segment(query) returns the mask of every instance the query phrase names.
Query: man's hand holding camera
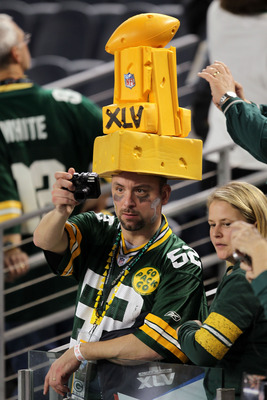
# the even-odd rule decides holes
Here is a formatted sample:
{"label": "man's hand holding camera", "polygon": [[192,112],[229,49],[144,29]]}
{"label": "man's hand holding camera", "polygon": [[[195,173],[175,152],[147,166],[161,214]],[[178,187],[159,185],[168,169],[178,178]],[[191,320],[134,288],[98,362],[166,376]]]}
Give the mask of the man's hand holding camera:
{"label": "man's hand holding camera", "polygon": [[[56,253],[63,254],[68,246],[68,240],[65,231],[65,224],[75,207],[82,202],[75,199],[75,195],[77,188],[77,182],[73,182],[73,176],[75,173],[75,168],[69,168],[67,172],[61,172],[59,171],[55,173],[55,177],[56,181],[53,186],[52,195],[52,201],[56,208],[49,213],[44,218],[43,228],[37,229],[36,228],[34,242],[37,247],[40,247],[44,250],[49,250]],[[78,185],[78,190],[89,189],[86,191],[87,195],[82,198],[82,201],[89,196],[94,196],[98,197],[100,193],[99,183],[97,174],[82,174],[78,174],[78,178],[82,175],[82,185]],[[42,238],[42,245],[39,245],[39,233]],[[42,230],[45,227],[46,234],[44,236]],[[88,178],[89,175],[89,184],[87,179],[83,180],[84,176]]]}
{"label": "man's hand holding camera", "polygon": [[[100,188],[99,176],[95,173],[84,172],[80,173],[75,172],[74,168],[69,168],[68,172],[56,172],[55,174],[56,182],[53,186],[52,196],[52,200],[55,206],[60,206],[64,205],[67,211],[67,215],[70,215],[76,205],[81,203],[88,199],[95,199],[99,197],[101,193]],[[72,194],[71,197],[65,193],[61,191],[64,190]]]}
{"label": "man's hand holding camera", "polygon": [[[75,206],[79,204],[79,202],[75,200],[73,192],[75,187],[71,181],[72,177],[75,172],[74,168],[69,168],[68,172],[56,172],[55,175],[56,181],[53,186],[52,195],[52,201],[55,206],[54,209],[43,217],[43,223],[35,229],[34,240],[34,244],[38,247],[40,247],[44,250],[49,250],[62,255],[66,250],[68,246],[68,239],[65,230],[65,223],[72,212]],[[41,239],[41,246],[40,242]]]}
{"label": "man's hand holding camera", "polygon": [[69,216],[72,212],[75,206],[80,203],[74,198],[74,193],[75,187],[71,180],[75,172],[74,168],[69,168],[68,172],[56,172],[55,175],[56,181],[53,186],[52,197],[52,201],[58,211],[65,216]]}

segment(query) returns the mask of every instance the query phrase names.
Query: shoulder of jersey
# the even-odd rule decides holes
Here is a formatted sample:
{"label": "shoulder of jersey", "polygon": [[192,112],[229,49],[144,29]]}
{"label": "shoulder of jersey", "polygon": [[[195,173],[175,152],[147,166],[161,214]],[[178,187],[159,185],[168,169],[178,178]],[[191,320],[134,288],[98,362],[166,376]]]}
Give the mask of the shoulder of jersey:
{"label": "shoulder of jersey", "polygon": [[147,13],[143,14],[139,14],[132,17],[123,22],[114,32],[109,39],[104,50],[113,55],[115,51],[119,51],[129,47],[146,46],[161,48],[165,47],[168,43],[175,35],[180,25],[180,21],[173,17],[161,14],[153,13]]}

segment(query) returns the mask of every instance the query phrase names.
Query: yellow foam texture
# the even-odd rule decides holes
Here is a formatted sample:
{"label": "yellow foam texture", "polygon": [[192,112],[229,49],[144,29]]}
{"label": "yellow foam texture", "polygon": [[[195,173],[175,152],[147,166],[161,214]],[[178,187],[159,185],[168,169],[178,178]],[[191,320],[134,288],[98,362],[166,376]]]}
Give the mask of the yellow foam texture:
{"label": "yellow foam texture", "polygon": [[[114,104],[103,107],[103,129],[104,133],[109,134],[119,129],[124,129],[143,132],[156,133],[159,135],[186,137],[189,133],[191,129],[191,110],[179,108],[177,90],[176,50],[173,46],[168,49],[161,49],[144,46],[115,51],[115,71]],[[134,80],[134,85],[130,88],[125,85],[125,72],[130,73]]]}
{"label": "yellow foam texture", "polygon": [[143,174],[152,174],[166,177],[169,179],[184,179],[201,180],[202,172],[202,140],[183,138],[171,136],[161,136],[154,134],[124,130],[119,130],[108,135],[100,136],[96,138],[94,143],[93,164],[93,171],[99,174],[100,177],[109,177],[122,171],[133,172]]}
{"label": "yellow foam texture", "polygon": [[113,33],[106,44],[105,48],[108,53],[113,54],[117,51],[120,51],[126,48],[135,47],[142,45],[164,48],[174,36],[176,33],[180,25],[180,21],[173,17],[167,15],[156,13],[141,13],[129,18],[120,25]]}

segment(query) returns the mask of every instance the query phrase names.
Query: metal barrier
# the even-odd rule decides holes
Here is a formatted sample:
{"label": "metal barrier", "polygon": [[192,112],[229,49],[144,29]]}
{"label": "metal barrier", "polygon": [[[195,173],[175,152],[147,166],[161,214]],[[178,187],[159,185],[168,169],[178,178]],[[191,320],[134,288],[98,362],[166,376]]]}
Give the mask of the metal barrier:
{"label": "metal barrier", "polygon": [[[128,399],[151,400],[162,397],[166,400],[206,400],[206,396],[204,384],[205,368],[197,366],[168,363],[163,363],[156,361],[142,361],[136,364],[129,360],[122,360],[115,364],[106,359],[99,368],[96,362],[83,362],[80,367],[69,380],[69,387],[71,391],[65,399],[88,400],[91,398],[91,392],[94,399],[108,400],[117,398],[118,400],[128,398]],[[42,383],[51,364],[62,353],[50,352],[39,352],[31,351],[29,358],[29,369],[22,370],[18,371],[19,387],[18,400],[39,400],[41,395],[44,400],[58,400],[62,398],[51,389],[46,396],[42,395]],[[216,392],[216,400],[235,400],[235,388],[218,388]],[[223,384],[223,371],[217,367],[216,371],[221,380],[221,384]],[[109,380],[103,377],[108,369]],[[111,375],[114,379],[109,379]]]}
{"label": "metal barrier", "polygon": [[[68,386],[71,392],[71,397],[66,396],[66,398],[78,400],[88,400],[92,398],[96,400],[127,399],[150,400],[161,397],[167,400],[206,400],[206,395],[203,383],[205,372],[205,368],[197,366],[142,360],[137,363],[131,360],[119,360],[115,363],[110,360],[104,360],[99,363],[90,361],[81,363],[79,368],[68,381]],[[58,395],[51,389],[47,395],[42,394],[44,378],[50,366],[61,353],[53,352],[41,352],[31,351],[29,355],[29,370],[18,372],[24,381],[21,386],[23,391],[19,396],[19,400],[57,400],[63,399]],[[222,369],[216,369],[218,376],[218,381],[222,382]],[[26,392],[29,394],[28,398],[23,397]],[[222,397],[221,400],[227,400]]]}

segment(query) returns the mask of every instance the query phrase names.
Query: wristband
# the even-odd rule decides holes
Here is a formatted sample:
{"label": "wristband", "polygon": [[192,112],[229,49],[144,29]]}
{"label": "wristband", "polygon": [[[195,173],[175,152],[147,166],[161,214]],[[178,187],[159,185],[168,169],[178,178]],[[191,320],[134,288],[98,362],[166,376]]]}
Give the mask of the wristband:
{"label": "wristband", "polygon": [[77,360],[81,362],[86,360],[83,356],[80,350],[80,342],[78,345],[77,343],[74,347],[74,354]]}

